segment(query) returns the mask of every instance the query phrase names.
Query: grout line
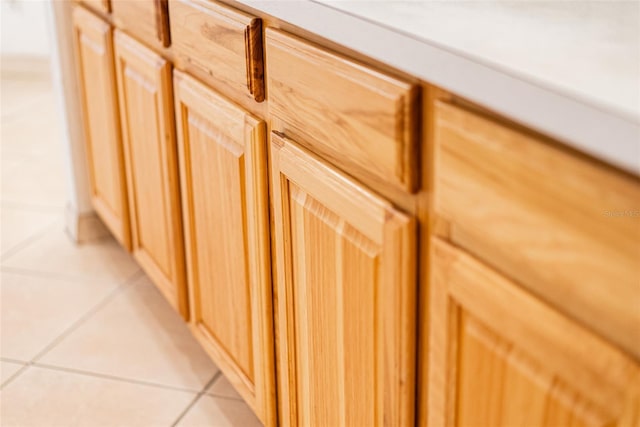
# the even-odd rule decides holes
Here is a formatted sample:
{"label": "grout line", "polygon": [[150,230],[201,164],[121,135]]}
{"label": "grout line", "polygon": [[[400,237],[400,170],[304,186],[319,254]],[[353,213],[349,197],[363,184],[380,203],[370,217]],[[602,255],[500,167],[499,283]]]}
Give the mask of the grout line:
{"label": "grout line", "polygon": [[211,381],[202,391],[202,393],[213,397],[218,398],[229,400],[240,401],[245,401],[240,397],[235,397],[225,396],[217,393],[213,393],[209,391],[213,386],[218,379],[220,379],[218,378],[225,375],[219,370],[220,375],[218,375],[214,378],[216,381]]}
{"label": "grout line", "polygon": [[218,371],[200,391],[185,408],[178,416],[176,420],[171,424],[171,427],[176,427],[177,425],[204,394],[206,390],[210,388],[221,375],[221,371]]}
{"label": "grout line", "polygon": [[27,364],[25,364],[17,371],[3,382],[0,385],[0,390],[3,390],[2,389],[16,378],[25,371],[31,366],[28,362]]}
{"label": "grout line", "polygon": [[176,420],[171,424],[171,427],[176,427],[178,424],[185,416],[201,397],[203,395],[200,393],[198,393],[178,416]]}
{"label": "grout line", "polygon": [[206,392],[201,394],[205,395],[218,399],[226,400],[236,402],[244,402],[246,403],[242,397],[239,398],[226,396],[221,395],[208,392]]}
{"label": "grout line", "polygon": [[74,245],[79,246],[94,245],[98,244],[107,243],[110,241],[116,241],[114,237],[110,232],[102,236],[92,238],[86,241],[80,242],[76,242],[73,237],[69,232],[66,226],[63,223],[63,231],[67,237],[71,240]]}
{"label": "grout line", "polygon": [[199,394],[198,390],[185,387],[174,386],[142,380],[139,380],[107,374],[100,373],[73,368],[58,366],[37,362],[33,362],[28,365],[44,369],[71,373],[86,376],[111,380],[152,387],[192,393]]}
{"label": "grout line", "polygon": [[31,362],[27,361],[16,359],[4,357],[0,357],[0,361],[8,362],[9,363],[20,364],[25,365],[30,363]]}
{"label": "grout line", "polygon": [[30,210],[34,211],[49,212],[59,211],[60,213],[64,213],[65,205],[45,204],[33,204],[8,200],[0,200],[0,207],[4,207],[8,208]]}
{"label": "grout line", "polygon": [[206,393],[208,389],[209,390],[222,374],[218,367],[218,372],[216,372],[210,380],[205,385],[200,391],[200,393]]}
{"label": "grout line", "polygon": [[55,219],[55,220],[41,230],[32,234],[6,251],[1,254],[0,259],[1,261],[5,261],[9,258],[28,246],[44,237],[45,234],[52,230],[55,225],[59,222],[59,219]]}
{"label": "grout line", "polygon": [[[31,203],[22,201],[6,200],[0,200],[0,208],[15,209],[23,209],[27,211],[35,211],[45,213],[58,213],[64,215],[65,210],[65,206],[55,204],[41,203]],[[26,156],[32,156],[27,153]]]}
{"label": "grout line", "polygon": [[81,326],[82,324],[113,299],[119,294],[130,287],[137,279],[143,275],[142,270],[138,270],[122,282],[113,290],[100,301],[94,305],[79,318],[74,322],[57,337],[40,351],[36,356],[31,359],[31,363],[35,363],[71,333]]}
{"label": "grout line", "polygon": [[[101,277],[94,277],[79,275],[68,275],[64,273],[51,272],[47,272],[16,267],[4,266],[0,266],[0,271],[7,273],[27,276],[38,277],[57,280],[64,280],[74,282],[85,282],[89,281],[109,283],[115,283],[119,285],[125,284],[131,276],[128,276],[122,279],[112,279]],[[132,275],[142,272],[141,268],[137,268]]]}
{"label": "grout line", "polygon": [[26,204],[23,202],[16,202],[9,200],[0,200],[0,208],[15,209],[24,210],[43,213],[58,213],[63,216],[65,212],[65,207],[61,206],[44,204]]}

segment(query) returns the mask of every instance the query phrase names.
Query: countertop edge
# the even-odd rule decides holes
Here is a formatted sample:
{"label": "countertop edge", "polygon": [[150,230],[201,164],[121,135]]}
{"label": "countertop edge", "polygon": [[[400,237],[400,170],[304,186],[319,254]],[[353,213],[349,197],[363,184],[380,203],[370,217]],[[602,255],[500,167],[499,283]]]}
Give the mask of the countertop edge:
{"label": "countertop edge", "polygon": [[540,84],[473,60],[440,47],[326,5],[307,0],[290,1],[236,0],[237,2],[314,33],[322,37],[459,95],[560,141],[569,146],[636,175],[640,175],[640,123],[635,123],[617,114],[584,102]]}

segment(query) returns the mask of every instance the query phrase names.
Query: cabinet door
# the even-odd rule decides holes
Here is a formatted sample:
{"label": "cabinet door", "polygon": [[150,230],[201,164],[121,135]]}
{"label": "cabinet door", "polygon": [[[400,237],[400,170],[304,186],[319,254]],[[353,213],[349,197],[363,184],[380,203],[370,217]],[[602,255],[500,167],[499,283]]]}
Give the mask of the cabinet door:
{"label": "cabinet door", "polygon": [[226,376],[266,425],[275,425],[275,392],[274,387],[271,294],[265,124],[219,96],[210,89],[183,73],[176,71],[174,75],[176,121],[177,125],[188,276],[192,330]]}
{"label": "cabinet door", "polygon": [[428,426],[640,426],[640,409],[638,405],[639,367],[633,360],[618,349],[533,297],[513,283],[465,253],[438,239],[433,239],[433,261],[430,300],[430,329],[428,410]]}
{"label": "cabinet door", "polygon": [[126,181],[118,109],[111,27],[101,19],[81,7],[75,7],[73,15],[77,64],[82,97],[86,147],[89,166],[92,201],[96,211],[116,238],[124,246],[130,250],[130,236]]}
{"label": "cabinet door", "polygon": [[128,180],[131,211],[133,252],[136,259],[169,301],[183,316],[187,317],[187,304],[184,265],[184,256],[176,149],[173,125],[173,109],[170,64],[161,57],[123,33],[116,30],[115,40],[120,108]]}
{"label": "cabinet door", "polygon": [[311,156],[290,141],[271,133],[273,207],[274,215],[277,318],[277,343],[280,414],[283,425],[318,426],[413,426],[416,285],[415,272],[415,227],[413,219],[396,210],[393,206]]}

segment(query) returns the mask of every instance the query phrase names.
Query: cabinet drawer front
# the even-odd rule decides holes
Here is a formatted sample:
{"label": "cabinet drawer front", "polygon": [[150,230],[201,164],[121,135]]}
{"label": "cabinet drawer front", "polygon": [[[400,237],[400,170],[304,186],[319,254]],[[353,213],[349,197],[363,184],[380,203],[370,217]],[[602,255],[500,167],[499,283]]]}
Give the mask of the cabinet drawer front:
{"label": "cabinet drawer front", "polygon": [[253,409],[265,425],[275,425],[274,381],[268,210],[265,123],[255,118],[185,74],[174,71],[175,99],[188,277],[192,330],[226,376]]}
{"label": "cabinet drawer front", "polygon": [[449,104],[441,103],[436,106],[435,197],[435,210],[449,225],[450,239],[493,264],[546,300],[552,303],[636,355],[640,356],[640,214],[640,181],[570,153],[552,144],[521,133]]}
{"label": "cabinet drawer front", "polygon": [[432,241],[432,263],[430,289],[430,307],[429,384],[427,413],[429,426],[574,426],[618,426],[637,425],[640,406],[639,394],[640,368],[633,358],[548,306],[479,261],[435,237]]}
{"label": "cabinet drawer front", "polygon": [[268,94],[270,113],[283,120],[283,131],[286,135],[307,146],[354,176],[376,184],[386,184],[411,192],[415,190],[417,181],[416,108],[416,88],[410,84],[381,73],[276,30],[266,29]]}
{"label": "cabinet drawer front", "polygon": [[115,32],[116,67],[121,118],[131,213],[133,254],[141,266],[168,300],[184,317],[188,317],[184,265],[184,252],[179,191],[177,157],[175,140],[171,76],[171,65],[156,53],[120,31]]}
{"label": "cabinet drawer front", "polygon": [[185,68],[196,71],[220,84],[228,87],[232,90],[260,102],[264,101],[262,30],[261,19],[252,16],[208,0],[170,0],[171,30],[174,51]]}
{"label": "cabinet drawer front", "polygon": [[167,0],[111,0],[111,7],[114,19],[119,28],[121,28],[141,39],[146,43],[155,48],[161,49],[170,45],[169,21]]}
{"label": "cabinet drawer front", "polygon": [[130,230],[126,183],[122,143],[121,139],[115,74],[112,30],[109,24],[78,5],[74,9],[73,16],[76,52],[82,98],[86,149],[89,166],[92,202],[96,211],[113,234],[124,247],[130,250]]}
{"label": "cabinet drawer front", "polygon": [[413,219],[396,210],[392,205],[322,163],[289,141],[271,133],[271,147],[277,292],[278,357],[280,420],[283,425],[372,426],[412,426],[414,410],[415,298],[416,294],[415,261],[415,225]]}

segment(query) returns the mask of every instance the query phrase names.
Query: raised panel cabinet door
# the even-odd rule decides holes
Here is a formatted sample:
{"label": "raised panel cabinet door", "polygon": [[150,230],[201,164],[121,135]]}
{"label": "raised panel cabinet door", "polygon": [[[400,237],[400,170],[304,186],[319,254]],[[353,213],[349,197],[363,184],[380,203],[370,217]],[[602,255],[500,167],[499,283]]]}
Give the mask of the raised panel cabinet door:
{"label": "raised panel cabinet door", "polygon": [[86,148],[89,167],[92,202],[96,211],[119,242],[130,250],[130,230],[125,170],[119,120],[114,59],[112,30],[109,24],[81,7],[77,6],[73,12],[73,18],[76,54],[83,109]]}
{"label": "raised panel cabinet door", "polygon": [[633,358],[569,318],[559,313],[518,286],[467,254],[435,237],[432,241],[432,263],[430,291],[430,327],[428,407],[423,400],[422,410],[427,410],[428,427],[451,426],[608,426],[640,426],[640,367]]}
{"label": "raised panel cabinet door", "polygon": [[318,160],[285,138],[271,133],[272,180],[276,271],[278,391],[281,423],[285,425],[314,426],[412,426],[414,422],[416,268],[415,224],[413,219],[395,209],[392,205]]}
{"label": "raised panel cabinet door", "polygon": [[264,424],[270,426],[276,426],[272,318],[272,309],[266,151],[266,127],[264,122],[252,116],[184,73],[174,71],[175,107],[179,153],[190,307],[190,325],[195,335],[230,381],[249,404]]}
{"label": "raised panel cabinet door", "polygon": [[126,160],[132,228],[132,244],[134,257],[171,304],[186,318],[189,314],[185,279],[184,258],[184,247],[182,229],[176,144],[175,140],[171,75],[171,65],[160,56],[120,31],[116,31],[115,40],[116,60],[122,129]]}

